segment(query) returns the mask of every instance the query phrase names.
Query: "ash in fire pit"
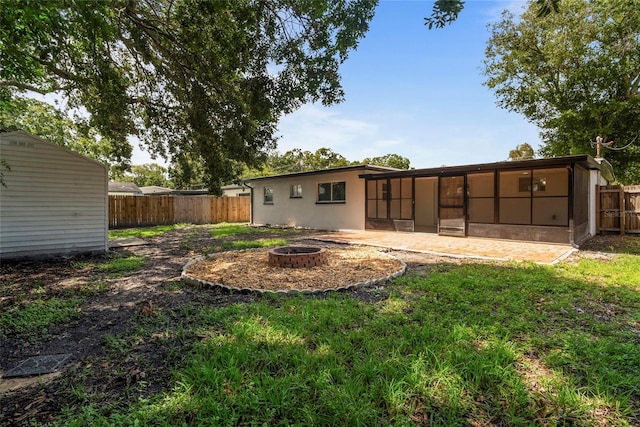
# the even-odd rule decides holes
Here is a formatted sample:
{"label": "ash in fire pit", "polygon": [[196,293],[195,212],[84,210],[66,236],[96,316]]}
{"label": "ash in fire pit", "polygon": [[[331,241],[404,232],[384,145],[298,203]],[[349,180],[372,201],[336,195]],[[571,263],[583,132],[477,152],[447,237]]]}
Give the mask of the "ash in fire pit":
{"label": "ash in fire pit", "polygon": [[327,254],[326,249],[317,247],[307,246],[286,246],[284,247],[279,247],[269,250],[268,255],[268,261],[270,266],[274,266],[288,268],[299,268],[319,266],[327,263]]}

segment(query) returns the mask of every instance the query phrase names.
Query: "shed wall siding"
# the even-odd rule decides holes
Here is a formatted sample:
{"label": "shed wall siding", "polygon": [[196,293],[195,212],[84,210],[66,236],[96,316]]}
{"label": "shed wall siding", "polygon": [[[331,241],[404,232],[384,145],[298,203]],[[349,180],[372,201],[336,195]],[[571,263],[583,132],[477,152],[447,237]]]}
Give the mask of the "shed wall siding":
{"label": "shed wall siding", "polygon": [[103,252],[107,250],[108,202],[107,195],[107,169],[99,164],[55,145],[23,134],[13,135],[0,135],[0,157],[8,163],[10,170],[4,170],[5,187],[0,188],[0,257],[8,258],[37,255],[55,255],[82,252]]}
{"label": "shed wall siding", "polygon": [[[295,176],[261,180],[249,183],[253,187],[252,224],[265,224],[331,230],[364,230],[365,215],[364,211],[365,203],[364,180],[359,178],[360,170],[329,172],[320,174]],[[317,203],[318,183],[338,182],[345,181],[346,193],[345,203]],[[302,185],[302,198],[290,198],[290,187],[297,184]],[[264,204],[264,187],[273,187],[273,204]]]}

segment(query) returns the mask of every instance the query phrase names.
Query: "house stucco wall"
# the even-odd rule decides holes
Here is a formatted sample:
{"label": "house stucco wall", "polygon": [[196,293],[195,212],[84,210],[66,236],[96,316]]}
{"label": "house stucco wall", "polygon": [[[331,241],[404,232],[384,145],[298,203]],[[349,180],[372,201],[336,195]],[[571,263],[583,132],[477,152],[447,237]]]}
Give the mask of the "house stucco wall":
{"label": "house stucco wall", "polygon": [[86,252],[105,252],[108,248],[108,189],[107,169],[103,165],[50,142],[40,139],[22,131],[0,134],[0,158],[8,164],[10,170],[2,169],[6,187],[0,187],[0,258],[4,259],[43,255],[50,256]]}
{"label": "house stucco wall", "polygon": [[245,197],[250,194],[250,189],[248,188],[240,188],[234,187],[236,188],[231,188],[227,189],[223,188],[223,196],[228,197]]}
{"label": "house stucco wall", "polygon": [[[360,168],[355,170],[339,171],[307,175],[303,174],[262,179],[254,181],[246,181],[253,188],[252,213],[252,224],[265,225],[293,226],[307,228],[333,230],[363,230],[365,226],[365,181],[358,176],[363,172]],[[318,203],[318,184],[345,181],[346,195],[344,203]],[[264,187],[273,187],[273,204],[264,204]],[[290,197],[291,185],[302,185],[302,198],[297,198]]]}

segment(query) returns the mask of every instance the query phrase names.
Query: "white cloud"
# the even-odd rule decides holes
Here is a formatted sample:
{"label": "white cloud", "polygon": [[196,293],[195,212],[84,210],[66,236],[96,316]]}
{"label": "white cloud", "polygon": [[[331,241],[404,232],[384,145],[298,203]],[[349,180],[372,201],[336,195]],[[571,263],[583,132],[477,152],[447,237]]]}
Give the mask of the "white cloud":
{"label": "white cloud", "polygon": [[501,1],[492,1],[490,2],[496,4],[486,10],[485,14],[488,23],[494,23],[500,20],[502,15],[503,11],[507,10],[512,13],[516,17],[522,14],[526,9],[527,1],[521,0],[505,0]]}
{"label": "white cloud", "polygon": [[278,143],[278,149],[281,153],[296,148],[312,151],[322,147],[327,147],[351,160],[359,160],[361,149],[365,145],[370,146],[380,130],[379,124],[357,118],[352,118],[344,116],[337,107],[332,109],[321,107],[317,105],[305,105],[294,113],[284,117],[280,122],[279,131],[281,138]]}

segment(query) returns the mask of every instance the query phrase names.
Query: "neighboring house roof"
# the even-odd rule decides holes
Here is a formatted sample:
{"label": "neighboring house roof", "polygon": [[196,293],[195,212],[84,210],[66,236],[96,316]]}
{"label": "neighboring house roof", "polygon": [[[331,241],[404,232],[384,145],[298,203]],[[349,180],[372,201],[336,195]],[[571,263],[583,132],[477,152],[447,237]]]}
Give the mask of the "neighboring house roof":
{"label": "neighboring house roof", "polygon": [[209,193],[208,189],[204,188],[206,189],[186,190],[173,190],[173,194],[178,195],[208,195]]}
{"label": "neighboring house roof", "polygon": [[120,182],[110,181],[108,185],[108,189],[109,193],[124,193],[137,194],[142,195],[142,192],[138,186],[131,182]]}
{"label": "neighboring house roof", "polygon": [[266,179],[283,178],[299,176],[332,173],[343,171],[359,170],[360,169],[364,171],[391,172],[402,172],[403,170],[394,168],[369,165],[351,165],[353,166],[348,166],[325,169],[319,170],[299,172],[284,174],[245,179],[243,183],[262,180]]}
{"label": "neighboring house roof", "polygon": [[175,190],[172,189],[159,186],[143,186],[145,187],[140,187],[140,189],[144,195],[169,195],[174,194]]}
{"label": "neighboring house roof", "polygon": [[233,184],[229,184],[231,185],[226,185],[221,187],[221,190],[231,190],[244,189],[248,189],[250,188],[245,185]]}

